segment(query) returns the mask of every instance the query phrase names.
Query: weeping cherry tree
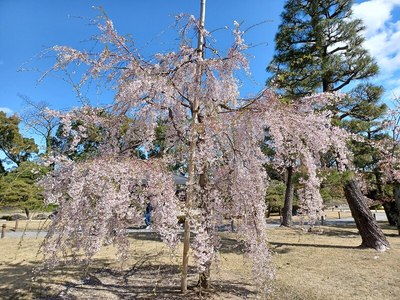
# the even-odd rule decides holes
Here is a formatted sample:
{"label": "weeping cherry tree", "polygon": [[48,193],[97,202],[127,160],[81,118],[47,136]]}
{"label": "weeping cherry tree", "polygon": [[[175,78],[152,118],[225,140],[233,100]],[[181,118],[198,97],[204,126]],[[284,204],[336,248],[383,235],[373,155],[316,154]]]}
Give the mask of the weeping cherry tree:
{"label": "weeping cherry tree", "polygon": [[[185,215],[185,226],[181,289],[187,291],[187,272],[190,249],[198,270],[200,287],[208,288],[211,264],[217,257],[221,241],[216,229],[225,219],[240,218],[238,225],[238,240],[244,242],[249,257],[253,262],[254,279],[261,292],[269,292],[274,275],[265,228],[265,194],[268,181],[264,166],[268,159],[261,150],[267,128],[276,154],[275,160],[278,165],[281,157],[287,157],[287,140],[298,151],[307,174],[303,179],[302,203],[304,211],[314,223],[321,209],[322,201],[319,191],[320,179],[318,173],[319,155],[333,149],[343,165],[347,164],[345,140],[348,136],[344,131],[331,125],[330,114],[321,103],[330,104],[336,97],[331,94],[314,95],[304,98],[295,105],[282,103],[272,92],[265,90],[250,99],[240,99],[236,73],[242,70],[248,71],[243,34],[237,21],[233,30],[233,43],[224,56],[214,51],[206,54],[203,50],[209,34],[204,28],[204,16],[198,22],[194,17],[177,16],[178,21],[186,22],[181,28],[181,42],[176,52],[158,53],[150,60],[143,59],[130,41],[117,33],[111,20],[104,18],[98,25],[101,33],[98,38],[103,48],[98,54],[63,46],[52,47],[58,57],[53,71],[70,71],[76,67],[87,69],[79,85],[83,86],[87,80],[106,80],[112,83],[116,91],[113,103],[103,108],[87,106],[64,113],[48,111],[60,118],[65,136],[73,137],[68,144],[69,151],[77,151],[81,140],[86,138],[91,127],[101,128],[104,138],[100,139],[95,156],[79,161],[71,161],[65,153],[54,154],[49,160],[54,166],[54,171],[42,180],[47,202],[59,204],[59,212],[54,220],[44,243],[46,261],[51,265],[57,264],[67,253],[77,254],[83,251],[88,260],[106,243],[116,244],[120,259],[127,258],[129,242],[126,227],[142,219],[146,203],[150,202],[154,209],[154,229],[172,249],[179,243],[177,221],[177,215],[182,211]],[[188,177],[186,201],[182,208],[176,196],[172,175],[168,170],[168,166],[177,162],[186,166]],[[165,126],[165,138],[162,156],[145,160],[136,158],[132,150],[139,148],[145,152],[151,150],[155,140],[155,130],[160,119]],[[194,31],[200,35],[198,46],[193,46],[187,36]],[[77,119],[81,120],[79,127],[70,125]],[[98,114],[99,109],[107,111],[107,114]],[[190,233],[195,233],[191,244]]]}

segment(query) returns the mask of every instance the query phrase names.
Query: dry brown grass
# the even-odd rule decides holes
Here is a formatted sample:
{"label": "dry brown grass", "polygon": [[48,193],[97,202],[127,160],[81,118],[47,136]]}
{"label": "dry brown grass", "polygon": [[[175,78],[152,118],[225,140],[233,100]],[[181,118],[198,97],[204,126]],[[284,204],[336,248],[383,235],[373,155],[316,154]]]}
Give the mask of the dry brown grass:
{"label": "dry brown grass", "polygon": [[[342,210],[337,209],[333,210],[325,210],[323,214],[324,214],[325,218],[331,220],[337,220],[341,219],[350,218],[352,217],[350,210]],[[275,213],[268,218],[269,223],[274,222],[279,223],[280,221],[280,216],[279,216]],[[301,219],[300,216],[293,216],[292,218],[293,222],[298,223],[302,220]],[[382,212],[384,211],[380,211],[378,212]],[[373,210],[372,213],[374,212]]]}
{"label": "dry brown grass", "polygon": [[396,236],[396,231],[391,229],[385,230],[391,245],[392,249],[384,253],[379,253],[371,249],[359,249],[355,248],[361,243],[361,239],[357,234],[357,230],[353,228],[337,227],[321,227],[316,229],[315,233],[304,233],[298,230],[279,228],[270,231],[271,246],[275,253],[274,260],[277,269],[276,294],[272,299],[399,299],[400,289],[397,279],[400,269],[400,237]]}
{"label": "dry brown grass", "polygon": [[[19,239],[10,237],[0,240],[0,299],[45,299],[49,297],[53,299],[91,299],[199,299],[199,291],[196,287],[197,279],[195,268],[191,266],[189,272],[189,283],[190,289],[185,298],[179,293],[180,281],[180,267],[182,249],[178,248],[175,253],[171,253],[159,239],[155,233],[134,233],[131,240],[130,259],[122,264],[114,260],[115,248],[105,246],[95,258],[88,270],[93,282],[84,282],[85,274],[85,265],[65,265],[54,270],[40,272],[35,277],[32,271],[39,262],[39,258],[36,254],[42,239],[24,238],[21,244]],[[246,264],[241,249],[235,246],[232,240],[227,237],[223,246],[219,270],[214,269],[212,277],[213,285],[211,291],[202,293],[203,297],[214,299],[242,299],[256,294],[250,279],[250,266]]]}
{"label": "dry brown grass", "polygon": [[[32,269],[39,262],[36,253],[42,239],[25,238],[20,246],[18,238],[7,238],[0,240],[0,299],[44,299],[49,296],[56,299],[197,299],[199,292],[194,287],[197,281],[194,267],[190,269],[189,284],[192,288],[186,298],[179,295],[179,266],[181,249],[177,249],[176,253],[170,253],[153,233],[136,233],[132,235],[131,258],[122,265],[112,259],[114,251],[112,247],[106,247],[97,256],[89,270],[92,281],[82,282],[83,267],[70,265],[50,271],[41,272],[34,278]],[[400,239],[392,229],[384,229],[393,248],[389,252],[381,253],[366,249],[355,249],[361,241],[354,228],[336,227],[320,227],[313,233],[305,233],[298,229],[287,229],[283,228],[269,229],[270,242],[277,273],[274,293],[268,297],[273,299],[397,299],[400,294],[400,286],[396,280],[400,271]],[[213,291],[203,294],[204,298],[221,299],[233,299],[256,298],[255,288],[252,284],[250,266],[239,247],[235,247],[234,235],[225,233],[219,270],[212,270]]]}

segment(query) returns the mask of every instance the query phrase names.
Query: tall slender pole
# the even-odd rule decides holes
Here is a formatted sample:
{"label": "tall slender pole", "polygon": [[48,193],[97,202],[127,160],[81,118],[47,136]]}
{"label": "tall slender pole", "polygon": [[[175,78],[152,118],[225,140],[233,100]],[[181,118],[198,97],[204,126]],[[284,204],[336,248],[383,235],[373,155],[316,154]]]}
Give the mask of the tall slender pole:
{"label": "tall slender pole", "polygon": [[[193,131],[190,140],[188,170],[188,187],[186,201],[185,230],[184,231],[183,258],[182,267],[181,288],[181,292],[184,293],[187,291],[187,281],[189,257],[190,241],[190,213],[195,197],[195,191],[194,189],[196,182],[195,157],[196,153],[197,135],[195,132],[196,125],[198,122],[198,117],[200,100],[202,69],[199,64],[196,69],[196,83],[198,86],[199,94],[194,97],[191,109],[192,117],[191,126]],[[201,0],[198,39],[197,51],[199,57],[204,57],[204,33],[206,0]]]}
{"label": "tall slender pole", "polygon": [[198,41],[197,50],[201,56],[202,57],[204,57],[204,36],[205,18],[206,0],[201,0],[200,13],[199,31],[198,36]]}

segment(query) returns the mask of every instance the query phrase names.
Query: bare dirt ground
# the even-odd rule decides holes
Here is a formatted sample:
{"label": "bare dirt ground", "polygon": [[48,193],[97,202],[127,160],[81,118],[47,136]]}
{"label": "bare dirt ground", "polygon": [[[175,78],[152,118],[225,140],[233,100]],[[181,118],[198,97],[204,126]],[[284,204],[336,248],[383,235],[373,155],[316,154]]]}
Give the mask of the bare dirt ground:
{"label": "bare dirt ground", "polygon": [[[36,274],[32,271],[40,262],[40,256],[36,252],[43,238],[24,238],[21,243],[19,238],[6,237],[0,240],[0,299],[256,299],[257,295],[251,276],[251,266],[241,247],[237,245],[234,233],[222,233],[223,239],[219,264],[212,271],[212,291],[202,292],[196,287],[197,277],[195,268],[191,265],[189,280],[190,291],[185,295],[179,294],[181,249],[172,254],[160,241],[154,232],[138,232],[130,234],[131,244],[131,257],[121,265],[114,258],[114,249],[106,246],[96,257],[88,269],[83,265],[68,264],[53,270],[41,271]],[[274,291],[265,299],[398,299],[400,292],[398,277],[400,270],[400,238],[395,230],[383,226],[393,249],[381,254],[373,250],[357,248],[361,241],[354,226],[346,226],[318,227],[311,233],[306,233],[299,229],[272,228],[268,230],[270,245],[273,252],[273,260],[277,273]]]}

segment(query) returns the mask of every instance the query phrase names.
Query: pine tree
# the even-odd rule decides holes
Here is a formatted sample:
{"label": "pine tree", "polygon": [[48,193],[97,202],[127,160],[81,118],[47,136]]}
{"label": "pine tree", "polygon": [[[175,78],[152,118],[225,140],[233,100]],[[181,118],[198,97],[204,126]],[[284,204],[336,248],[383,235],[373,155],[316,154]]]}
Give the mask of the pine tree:
{"label": "pine tree", "polygon": [[20,165],[23,161],[27,161],[32,155],[38,151],[37,145],[35,143],[33,138],[26,138],[22,136],[20,132],[19,127],[20,120],[18,116],[14,115],[7,117],[4,112],[0,111],[0,152],[4,154],[5,158],[1,160],[1,163],[13,164]]}
{"label": "pine tree", "polygon": [[[352,18],[351,6],[354,2],[350,0],[287,0],[282,15],[282,22],[276,36],[276,52],[268,69],[273,75],[268,82],[278,88],[285,97],[293,101],[299,97],[317,92],[332,92],[339,91],[357,80],[370,78],[378,73],[378,67],[376,63],[362,44],[364,39],[360,33],[364,28],[361,20]],[[387,248],[388,242],[372,217],[366,204],[362,199],[362,195],[357,183],[354,179],[346,180],[344,187],[346,197],[362,238],[362,246],[378,249]],[[377,103],[363,101],[362,97],[352,97],[353,108],[346,112],[351,117],[357,110],[363,110],[363,113],[372,112],[371,107]],[[361,108],[364,103],[368,105]],[[377,107],[374,111],[380,111]],[[288,165],[288,175],[290,170]],[[366,109],[369,105],[370,109]]]}
{"label": "pine tree", "polygon": [[43,197],[41,193],[42,189],[35,185],[36,181],[47,172],[47,168],[39,165],[37,163],[29,161],[21,162],[18,167],[6,173],[0,175],[0,206],[14,207],[18,207],[25,210],[27,213],[31,209],[36,209],[44,207]]}
{"label": "pine tree", "polygon": [[368,78],[378,73],[378,67],[363,45],[364,39],[360,33],[364,28],[361,20],[350,18],[352,14],[351,7],[353,0],[330,0],[326,1],[304,0],[290,0],[286,3],[282,17],[282,23],[279,27],[276,37],[276,52],[268,69],[273,75],[272,79],[278,88],[284,89],[285,94],[291,98],[309,94],[315,91],[327,92],[340,90],[355,80]]}
{"label": "pine tree", "polygon": [[349,96],[344,99],[338,108],[339,114],[339,118],[343,126],[350,132],[363,136],[365,140],[352,141],[351,146],[354,156],[353,163],[357,169],[368,177],[371,187],[369,193],[369,197],[375,200],[381,200],[384,196],[384,190],[382,178],[382,172],[379,165],[379,150],[372,144],[387,137],[383,122],[383,116],[387,110],[387,105],[379,102],[383,92],[383,87],[368,84],[360,84],[349,93]]}

